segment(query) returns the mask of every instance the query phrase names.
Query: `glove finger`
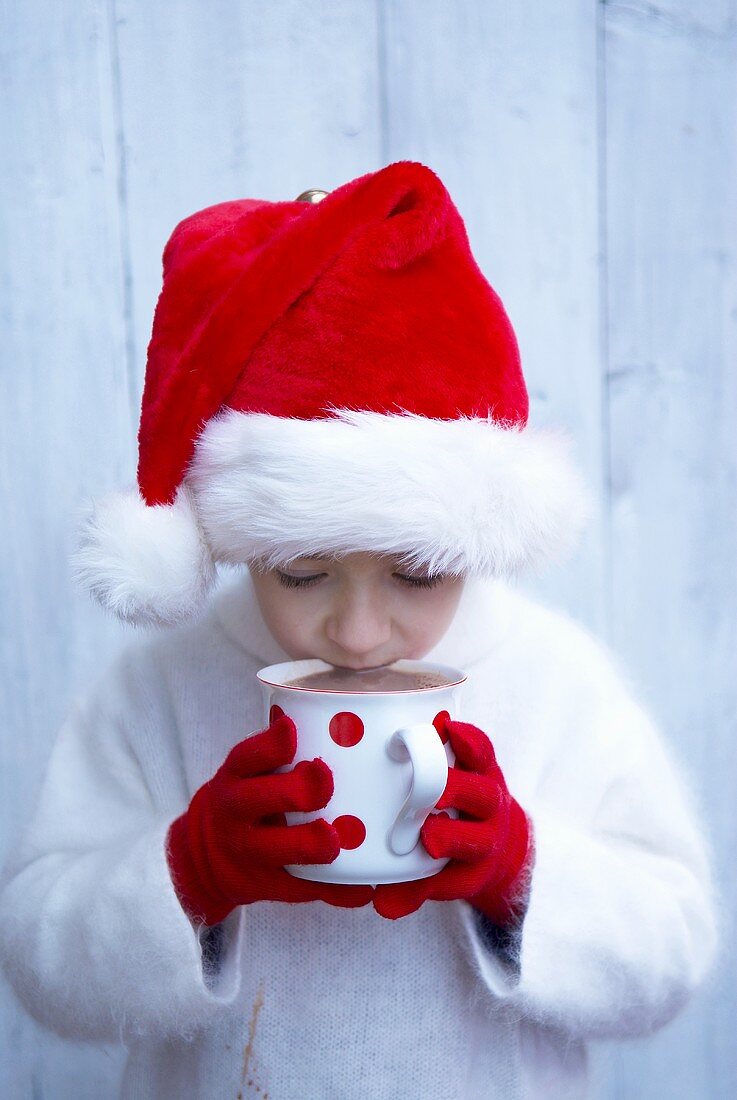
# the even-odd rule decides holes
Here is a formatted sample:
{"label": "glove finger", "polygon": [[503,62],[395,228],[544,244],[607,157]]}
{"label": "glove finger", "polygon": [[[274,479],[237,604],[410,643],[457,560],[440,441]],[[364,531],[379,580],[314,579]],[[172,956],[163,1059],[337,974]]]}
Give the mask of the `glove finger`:
{"label": "glove finger", "polygon": [[492,776],[467,771],[454,767],[449,767],[447,785],[436,805],[438,809],[454,808],[478,820],[484,820],[493,816],[499,802],[500,794],[498,784]]}
{"label": "glove finger", "polygon": [[496,823],[492,821],[469,821],[451,818],[443,813],[430,815],[423,824],[420,835],[425,848],[433,858],[447,858],[460,860],[467,863],[475,863],[489,856],[493,849],[497,832]]}
{"label": "glove finger", "polygon": [[260,820],[260,825],[287,825],[285,813],[273,813],[268,815],[264,815]]}
{"label": "glove finger", "polygon": [[384,918],[394,920],[408,915],[418,910],[427,899],[427,879],[402,883],[378,885],[374,891],[373,904],[375,911]]}
{"label": "glove finger", "polygon": [[[269,884],[263,891],[264,897],[260,900],[271,900],[291,903],[300,902],[307,902],[315,900],[310,882],[293,876],[283,868],[270,868],[268,872]],[[249,886],[253,877],[249,876]]]}
{"label": "glove finger", "polygon": [[292,903],[323,900],[332,905],[349,908],[356,908],[369,904],[374,890],[371,886],[346,886],[339,884],[318,883],[293,876],[283,868],[275,868],[269,870],[270,887],[263,892],[269,895],[261,900],[274,900]]}
{"label": "glove finger", "polygon": [[318,900],[334,906],[346,908],[356,908],[364,906],[372,900],[374,889],[371,885],[350,885],[315,882],[304,880],[307,884],[312,900]]}
{"label": "glove finger", "polygon": [[282,868],[288,864],[304,864],[329,863],[336,859],[340,851],[340,840],[336,829],[323,817],[310,822],[283,826],[251,826],[244,833],[240,848],[246,858],[251,858],[269,866]]}
{"label": "glove finger", "polygon": [[250,777],[273,772],[278,768],[290,764],[296,754],[297,740],[296,728],[292,719],[286,715],[282,715],[266,729],[250,735],[233,748],[223,764],[223,770],[239,778]]}
{"label": "glove finger", "polygon": [[484,732],[472,724],[458,721],[448,721],[446,727],[451,747],[456,757],[456,764],[467,770],[482,773],[490,772],[496,764],[496,760],[494,750],[490,740]]}
{"label": "glove finger", "polygon": [[439,901],[455,900],[461,898],[468,898],[478,893],[486,884],[490,876],[488,861],[483,861],[473,864],[451,861],[437,874],[426,880],[432,884],[429,893],[429,899]]}
{"label": "glove finger", "polygon": [[243,779],[236,786],[233,796],[238,802],[237,812],[250,821],[256,821],[279,812],[309,812],[325,807],[332,797],[334,789],[332,770],[321,758],[299,761],[290,771]]}

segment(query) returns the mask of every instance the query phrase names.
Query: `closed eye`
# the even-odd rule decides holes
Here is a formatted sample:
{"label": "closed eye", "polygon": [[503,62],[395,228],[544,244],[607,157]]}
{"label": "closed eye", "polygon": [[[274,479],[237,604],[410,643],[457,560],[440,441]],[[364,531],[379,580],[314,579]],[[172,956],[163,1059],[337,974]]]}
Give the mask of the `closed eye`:
{"label": "closed eye", "polygon": [[320,574],[313,576],[307,576],[299,577],[281,572],[277,570],[277,575],[278,579],[283,586],[289,588],[303,588],[308,587],[317,582],[325,574]]}
{"label": "closed eye", "polygon": [[[444,578],[442,574],[438,574],[431,576],[410,576],[397,573],[392,575],[408,587],[429,589],[435,587],[442,582]],[[325,574],[302,576],[291,575],[277,570],[277,576],[280,583],[287,588],[305,588],[310,587],[317,583]]]}
{"label": "closed eye", "polygon": [[426,576],[411,576],[399,574],[394,574],[400,581],[413,587],[431,588],[435,587],[445,579],[442,574]]}

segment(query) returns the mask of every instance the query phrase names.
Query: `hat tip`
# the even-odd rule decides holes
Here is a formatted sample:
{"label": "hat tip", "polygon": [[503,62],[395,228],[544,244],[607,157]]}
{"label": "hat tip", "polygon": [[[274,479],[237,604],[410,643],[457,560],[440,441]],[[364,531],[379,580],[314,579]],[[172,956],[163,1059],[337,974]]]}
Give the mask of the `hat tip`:
{"label": "hat tip", "polygon": [[182,485],[172,505],[147,505],[137,488],[115,492],[90,502],[82,521],[78,545],[73,558],[75,579],[104,608],[126,623],[139,626],[170,626],[185,622],[198,615],[216,578],[215,564],[198,522],[188,488]]}
{"label": "hat tip", "polygon": [[311,204],[315,204],[323,200],[328,194],[328,192],[320,189],[313,189],[315,188],[305,190],[298,195],[295,201],[303,201]]}

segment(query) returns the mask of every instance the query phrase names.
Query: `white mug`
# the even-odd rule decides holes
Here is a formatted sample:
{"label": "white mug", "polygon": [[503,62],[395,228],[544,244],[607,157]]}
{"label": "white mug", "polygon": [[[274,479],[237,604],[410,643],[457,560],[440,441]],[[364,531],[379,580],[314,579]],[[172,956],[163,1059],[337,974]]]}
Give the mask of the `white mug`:
{"label": "white mug", "polygon": [[[411,660],[397,660],[390,668],[407,673],[437,672],[448,681],[443,686],[385,691],[346,691],[292,685],[290,681],[333,668],[322,660],[299,660],[267,666],[256,673],[265,695],[265,724],[284,712],[294,721],[297,732],[297,752],[292,762],[276,771],[288,771],[299,761],[320,757],[330,766],[334,779],[334,794],[326,806],[313,812],[286,812],[287,824],[297,824],[323,817],[338,828],[342,849],[332,863],[288,865],[285,869],[295,877],[330,883],[379,885],[421,879],[437,873],[449,860],[430,857],[420,839],[420,829],[445,789],[449,766],[456,762],[451,747],[440,738],[432,719],[445,710],[453,719],[458,711],[458,695],[468,676],[457,668]],[[445,813],[457,818],[458,812],[450,807]]]}

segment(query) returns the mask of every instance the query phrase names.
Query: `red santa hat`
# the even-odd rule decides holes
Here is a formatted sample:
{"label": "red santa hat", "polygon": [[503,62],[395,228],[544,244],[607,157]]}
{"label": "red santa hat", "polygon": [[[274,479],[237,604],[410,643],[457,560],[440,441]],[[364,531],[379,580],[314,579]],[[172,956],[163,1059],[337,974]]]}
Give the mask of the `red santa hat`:
{"label": "red santa hat", "polygon": [[515,334],[501,302],[472,257],[463,221],[441,180],[423,164],[403,160],[347,183],[316,201],[234,200],[195,212],[176,226],[163,252],[163,280],[149,344],[139,434],[138,485],[91,503],[76,560],[78,577],[106,607],[130,622],[163,624],[184,621],[199,610],[215,577],[215,562],[287,565],[296,558],[361,550],[399,555],[404,567],[457,574],[507,575],[559,553],[576,538],[583,516],[581,483],[562,434],[528,428],[528,401]]}

